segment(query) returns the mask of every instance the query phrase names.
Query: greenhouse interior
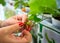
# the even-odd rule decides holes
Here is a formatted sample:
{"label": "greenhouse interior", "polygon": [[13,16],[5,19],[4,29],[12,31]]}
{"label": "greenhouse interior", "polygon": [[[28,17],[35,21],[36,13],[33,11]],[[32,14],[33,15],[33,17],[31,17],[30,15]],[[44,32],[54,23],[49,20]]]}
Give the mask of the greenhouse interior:
{"label": "greenhouse interior", "polygon": [[60,43],[60,0],[0,0],[0,43]]}

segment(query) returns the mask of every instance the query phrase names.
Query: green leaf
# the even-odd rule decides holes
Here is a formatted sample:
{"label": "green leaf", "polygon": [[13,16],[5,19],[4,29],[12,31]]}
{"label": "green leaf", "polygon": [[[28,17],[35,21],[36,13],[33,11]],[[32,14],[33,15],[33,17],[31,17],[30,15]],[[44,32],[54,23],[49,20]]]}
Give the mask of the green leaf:
{"label": "green leaf", "polygon": [[31,12],[32,13],[37,14],[35,13],[40,12],[39,7],[39,3],[37,2],[41,0],[30,0],[29,3],[30,8]]}
{"label": "green leaf", "polygon": [[29,4],[24,2],[24,0],[14,0],[15,2],[15,6],[14,4],[15,8],[16,8],[20,6],[21,5],[25,6],[29,6]]}
{"label": "green leaf", "polygon": [[36,16],[38,15],[32,14],[31,15],[31,16],[27,19],[32,20],[35,22],[40,22],[42,20]]}
{"label": "green leaf", "polygon": [[19,0],[15,0],[13,1],[17,1]]}
{"label": "green leaf", "polygon": [[22,1],[24,0],[14,0],[15,2],[15,6],[14,4],[15,8],[16,8],[20,6],[21,3],[22,6],[24,2]]}
{"label": "green leaf", "polygon": [[32,16],[31,14],[28,18],[29,20],[33,20],[34,18],[33,14]]}
{"label": "green leaf", "polygon": [[40,22],[42,20],[35,15],[34,18],[35,23],[36,22]]}
{"label": "green leaf", "polygon": [[57,8],[56,1],[57,0],[30,0],[29,3],[30,8],[32,15],[34,13],[35,14],[41,12],[39,13],[43,13],[45,11],[50,11],[45,7],[51,8],[55,8],[53,9]]}
{"label": "green leaf", "polygon": [[16,1],[14,7],[15,5],[15,10],[19,5],[19,1]]}
{"label": "green leaf", "polygon": [[5,1],[6,0],[0,0],[0,5],[1,3],[4,7],[5,3],[6,5]]}
{"label": "green leaf", "polygon": [[48,7],[52,8],[56,8],[56,0],[40,0],[40,6]]}

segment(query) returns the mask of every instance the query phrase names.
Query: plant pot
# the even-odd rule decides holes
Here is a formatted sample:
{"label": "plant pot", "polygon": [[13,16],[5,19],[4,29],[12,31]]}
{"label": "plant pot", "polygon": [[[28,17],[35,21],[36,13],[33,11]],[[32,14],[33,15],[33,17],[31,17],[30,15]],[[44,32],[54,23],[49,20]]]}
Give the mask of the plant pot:
{"label": "plant pot", "polygon": [[42,43],[60,43],[60,35],[57,33],[51,30],[48,29],[50,28],[43,27],[42,36],[43,36]]}
{"label": "plant pot", "polygon": [[54,18],[52,18],[52,23],[55,27],[60,28],[60,20],[58,20]]}
{"label": "plant pot", "polygon": [[47,19],[43,21],[42,20],[41,25],[43,25],[42,31],[42,35],[43,37],[41,41],[43,43],[60,43],[60,30],[54,27],[51,22],[53,20],[49,19]]}

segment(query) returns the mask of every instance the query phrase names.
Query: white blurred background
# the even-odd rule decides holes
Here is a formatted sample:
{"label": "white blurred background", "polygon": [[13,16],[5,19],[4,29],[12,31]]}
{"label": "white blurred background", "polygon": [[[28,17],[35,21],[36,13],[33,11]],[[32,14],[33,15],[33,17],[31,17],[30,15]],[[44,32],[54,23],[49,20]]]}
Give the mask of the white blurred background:
{"label": "white blurred background", "polygon": [[[16,3],[12,0],[5,0],[6,4],[5,6],[2,6],[2,4],[0,4],[0,20],[4,20],[8,18],[9,17],[14,16],[12,15],[23,14],[28,14],[24,12],[22,12],[20,8],[14,9],[14,3]],[[24,1],[27,2],[27,0]]]}
{"label": "white blurred background", "polygon": [[14,4],[14,1],[12,0],[5,0],[6,4],[5,6],[2,6],[2,4],[0,4],[0,20],[5,20],[6,19],[5,16],[5,7],[8,9],[14,10],[14,6],[12,5],[11,7],[10,3]]}

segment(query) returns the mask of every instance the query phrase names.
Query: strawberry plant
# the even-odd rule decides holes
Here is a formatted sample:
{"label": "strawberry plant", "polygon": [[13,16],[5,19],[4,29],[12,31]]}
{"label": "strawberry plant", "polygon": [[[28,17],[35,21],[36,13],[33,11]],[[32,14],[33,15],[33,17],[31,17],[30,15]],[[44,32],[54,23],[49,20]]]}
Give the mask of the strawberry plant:
{"label": "strawberry plant", "polygon": [[14,4],[15,8],[17,8],[21,5],[25,7],[25,6],[29,6],[27,2],[24,2],[24,0],[14,0],[15,2],[15,6]]}
{"label": "strawberry plant", "polygon": [[50,10],[46,8],[48,7],[49,8],[56,8],[56,0],[30,0],[29,3],[29,4],[31,11],[32,15],[34,12],[34,14],[39,13],[41,13],[49,11]]}
{"label": "strawberry plant", "polygon": [[[47,12],[47,13],[52,13],[52,10],[50,8],[55,9],[58,8],[56,7],[56,0],[31,0],[29,1],[29,6],[30,6],[30,14],[31,16],[30,17],[34,16],[33,17],[35,16],[35,17],[37,17],[37,20],[40,21],[38,20],[39,18],[37,17],[37,13],[38,13],[38,17],[41,13],[46,13]],[[39,14],[40,13],[40,14]],[[36,16],[35,15],[36,15]]]}
{"label": "strawberry plant", "polygon": [[[26,30],[30,32],[32,30],[32,26],[33,26],[32,22],[28,21],[26,23],[23,23],[23,22],[18,22],[19,25],[20,27],[19,30],[17,30],[14,33],[15,36],[19,37],[19,36],[21,36],[21,34],[23,34],[23,33],[21,33],[23,30]],[[21,33],[21,34],[20,34]]]}
{"label": "strawberry plant", "polygon": [[35,14],[37,13],[48,13],[52,14],[52,18],[53,17],[56,19],[60,20],[60,10],[59,6],[60,2],[59,4],[60,1],[58,0],[30,0],[29,3],[30,8],[31,12],[29,13],[37,15]]}
{"label": "strawberry plant", "polygon": [[25,23],[19,22],[18,21],[20,28],[21,26],[20,31],[26,30],[29,31],[31,31],[33,25],[32,22],[29,21]]}

